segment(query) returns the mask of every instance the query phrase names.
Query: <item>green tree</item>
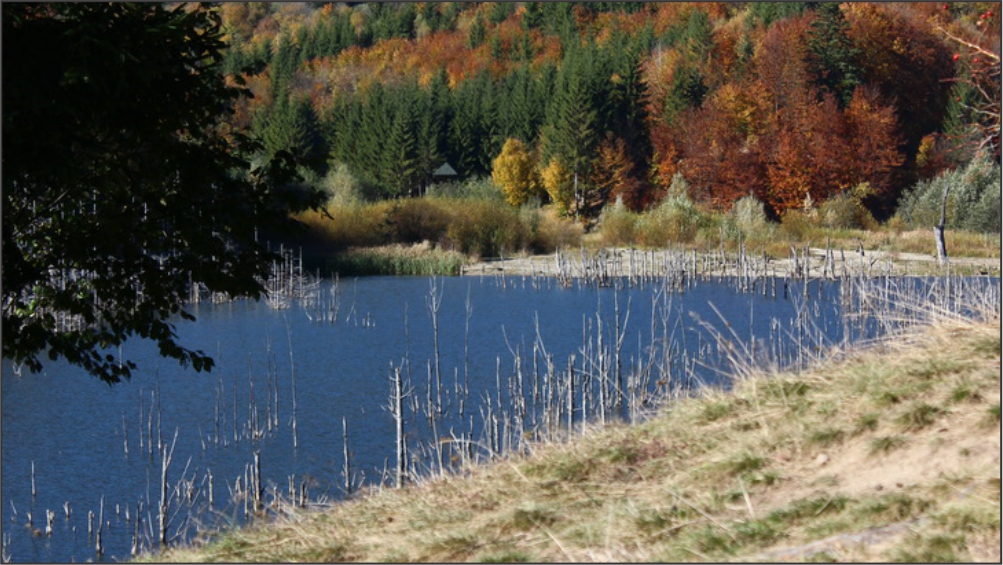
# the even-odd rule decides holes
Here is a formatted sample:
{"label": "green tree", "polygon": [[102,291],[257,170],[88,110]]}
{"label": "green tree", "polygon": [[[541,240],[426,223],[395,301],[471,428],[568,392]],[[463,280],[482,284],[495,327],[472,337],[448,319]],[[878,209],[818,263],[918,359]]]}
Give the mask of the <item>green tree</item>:
{"label": "green tree", "polygon": [[807,39],[809,69],[815,78],[815,84],[820,88],[820,95],[826,92],[833,92],[842,109],[849,103],[857,86],[862,84],[861,71],[857,63],[859,52],[847,35],[849,26],[837,2],[822,2],[816,7],[817,17],[812,23]]}
{"label": "green tree", "polygon": [[510,14],[514,12],[515,4],[510,2],[496,2],[491,4],[491,8],[488,14],[488,20],[494,24],[499,24],[506,20]]}
{"label": "green tree", "polygon": [[467,47],[470,49],[475,49],[481,45],[486,40],[486,26],[478,14],[470,26],[467,37]]}
{"label": "green tree", "polygon": [[288,95],[291,89],[291,84],[300,62],[299,53],[299,48],[287,34],[278,38],[278,46],[269,66],[271,81],[272,96],[273,100],[278,100]]}
{"label": "green tree", "polygon": [[521,25],[524,31],[539,27],[543,22],[543,9],[540,2],[527,2],[525,6],[525,10],[522,17]]}
{"label": "green tree", "polygon": [[609,77],[609,68],[599,59],[594,43],[589,43],[585,47],[569,49],[564,58],[547,111],[546,120],[542,129],[542,161],[550,164],[556,159],[569,171],[572,185],[573,201],[570,211],[578,214],[582,191],[586,190],[592,162],[601,132],[605,131],[606,106],[609,102],[608,80],[602,80],[603,75]]}
{"label": "green tree", "polygon": [[262,142],[266,158],[271,158],[281,152],[287,152],[304,162],[317,167],[319,158],[324,154],[318,129],[317,118],[307,97],[286,95],[276,102],[271,111],[264,117],[265,123],[262,133]]}
{"label": "green tree", "polygon": [[452,118],[449,125],[449,160],[457,169],[460,174],[467,176],[484,175],[490,171],[490,162],[497,150],[491,151],[494,144],[495,118],[491,111],[494,107],[491,95],[494,85],[489,74],[484,71],[472,79],[465,81],[455,88],[452,94],[453,103]]}
{"label": "green tree", "polygon": [[394,91],[392,117],[388,134],[384,140],[384,147],[380,172],[386,193],[389,197],[400,197],[414,195],[423,176],[420,159],[418,134],[417,130],[418,104],[416,88],[407,88]]}
{"label": "green tree", "polygon": [[645,178],[653,152],[648,125],[648,89],[643,77],[642,62],[645,54],[649,52],[653,32],[649,25],[647,33],[641,33],[632,38],[614,36],[609,49],[616,57],[610,97],[610,121],[608,133],[623,140],[630,167],[626,172],[630,179],[623,182],[618,195],[622,196],[630,209],[637,210],[647,198],[650,185]]}
{"label": "green tree", "polygon": [[674,124],[678,117],[688,108],[700,108],[709,90],[704,81],[703,74],[696,66],[682,62],[677,68],[674,81],[666,97],[664,108],[664,119],[670,125]]}
{"label": "green tree", "polygon": [[218,70],[223,54],[218,8],[206,6],[166,8],[161,4],[82,3],[40,4],[3,4],[3,209],[2,213],[3,355],[38,372],[43,358],[68,360],[111,384],[130,376],[136,365],[106,352],[134,336],[156,341],[160,354],[201,371],[213,368],[212,359],[203,352],[183,347],[177,340],[174,319],[195,320],[183,308],[191,283],[234,297],[261,297],[272,256],[257,239],[258,231],[289,227],[289,209],[317,203],[316,199],[299,201],[278,183],[289,170],[282,158],[254,171],[240,154],[259,149],[238,132],[230,131],[219,122],[242,92],[225,84]]}
{"label": "green tree", "polygon": [[749,2],[748,5],[750,27],[754,22],[766,29],[774,22],[789,17],[799,15],[809,8],[810,2]]}
{"label": "green tree", "polygon": [[507,138],[517,138],[528,142],[533,140],[540,125],[545,104],[544,99],[537,97],[536,83],[528,65],[524,63],[507,75],[499,88],[505,95],[500,97],[498,109],[499,113],[498,117],[500,133]]}

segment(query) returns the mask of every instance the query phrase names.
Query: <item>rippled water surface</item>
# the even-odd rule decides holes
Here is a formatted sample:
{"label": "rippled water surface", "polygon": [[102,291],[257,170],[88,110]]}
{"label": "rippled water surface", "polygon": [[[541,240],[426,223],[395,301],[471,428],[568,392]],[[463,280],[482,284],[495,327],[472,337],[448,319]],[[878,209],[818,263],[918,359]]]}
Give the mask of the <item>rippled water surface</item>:
{"label": "rippled water surface", "polygon": [[[243,485],[256,451],[260,455],[262,487],[267,497],[305,486],[310,501],[334,500],[344,496],[345,424],[353,484],[379,482],[395,460],[395,426],[388,407],[393,365],[409,376],[412,393],[404,413],[410,441],[414,447],[430,435],[426,420],[429,383],[442,382],[437,433],[483,436],[484,398],[510,397],[514,372],[529,374],[545,375],[547,360],[582,377],[597,368],[585,360],[620,337],[620,375],[647,366],[651,378],[641,383],[647,392],[721,379],[716,332],[763,357],[782,353],[794,340],[839,343],[847,332],[837,283],[813,284],[806,299],[798,288],[739,293],[729,282],[705,282],[679,293],[657,288],[567,288],[520,279],[468,278],[374,278],[322,283],[319,303],[276,309],[261,301],[192,306],[198,323],[180,323],[177,329],[183,344],[206,351],[217,360],[211,374],[189,371],[156,356],[155,348],[143,342],[129,343],[121,352],[141,366],[131,381],[111,387],[64,363],[49,364],[41,374],[20,373],[5,359],[2,369],[2,506],[4,553],[18,563],[127,559],[136,540],[146,547],[156,538],[162,445],[175,445],[167,480],[176,486],[188,480],[199,523],[218,524],[243,520],[243,505],[230,502],[233,489]],[[178,503],[169,534],[192,535],[194,522],[182,523],[188,509]],[[96,557],[94,534],[103,503],[102,557]],[[54,512],[51,535],[46,535],[46,511]],[[541,422],[538,414],[524,417],[523,425]]]}

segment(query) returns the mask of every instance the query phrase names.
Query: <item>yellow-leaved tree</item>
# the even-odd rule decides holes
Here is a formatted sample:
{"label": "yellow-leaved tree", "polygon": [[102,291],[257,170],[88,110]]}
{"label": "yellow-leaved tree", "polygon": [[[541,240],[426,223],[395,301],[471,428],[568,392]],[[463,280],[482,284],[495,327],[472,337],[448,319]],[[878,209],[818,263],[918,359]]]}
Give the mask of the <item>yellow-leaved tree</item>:
{"label": "yellow-leaved tree", "polygon": [[558,159],[554,157],[547,166],[540,171],[540,175],[543,186],[546,191],[550,196],[553,202],[556,203],[561,213],[567,215],[570,211],[570,209],[574,196],[573,173]]}
{"label": "yellow-leaved tree", "polygon": [[492,179],[502,190],[508,203],[514,206],[520,206],[526,203],[531,197],[540,195],[539,181],[536,177],[534,158],[519,139],[508,138],[505,143],[499,155],[492,161]]}

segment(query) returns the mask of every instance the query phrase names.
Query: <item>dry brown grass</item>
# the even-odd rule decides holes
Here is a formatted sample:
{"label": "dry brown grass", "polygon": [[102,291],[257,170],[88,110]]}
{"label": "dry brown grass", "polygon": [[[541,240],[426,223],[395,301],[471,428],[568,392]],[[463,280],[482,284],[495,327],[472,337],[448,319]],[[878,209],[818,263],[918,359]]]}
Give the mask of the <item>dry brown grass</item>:
{"label": "dry brown grass", "polygon": [[[882,342],[798,374],[756,374],[738,381],[731,392],[711,391],[673,403],[662,414],[642,424],[591,429],[568,443],[536,444],[530,453],[467,469],[459,476],[431,479],[404,489],[377,491],[321,511],[294,511],[267,523],[224,534],[205,547],[175,549],[146,559],[177,561],[531,561],[722,561],[726,560],[963,561],[1000,559],[1000,328],[998,312],[986,323],[951,321]],[[892,436],[903,440],[889,450],[873,449],[875,443]]]}

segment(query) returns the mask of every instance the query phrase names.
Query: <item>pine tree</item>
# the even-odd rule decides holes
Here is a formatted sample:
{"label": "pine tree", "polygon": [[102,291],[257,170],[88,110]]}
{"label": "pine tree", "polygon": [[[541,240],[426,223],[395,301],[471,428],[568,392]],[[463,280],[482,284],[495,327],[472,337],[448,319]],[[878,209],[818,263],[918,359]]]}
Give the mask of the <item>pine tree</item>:
{"label": "pine tree", "polygon": [[441,112],[441,108],[437,106],[432,89],[422,90],[417,85],[413,85],[416,100],[414,109],[417,146],[416,151],[416,167],[415,176],[417,184],[414,189],[415,195],[420,195],[426,189],[432,173],[442,163],[442,154],[440,150],[443,127],[443,116]]}
{"label": "pine tree", "polygon": [[384,183],[385,150],[388,146],[387,142],[393,123],[393,109],[387,88],[377,82],[366,94],[361,108],[358,129],[347,133],[355,140],[350,164],[354,163],[352,170],[359,178],[373,186],[382,194],[388,190]]}
{"label": "pine tree", "polygon": [[[490,170],[490,162],[502,145],[493,139],[496,128],[493,113],[493,104],[490,93],[493,88],[490,76],[486,71],[473,78],[462,83],[453,91],[454,104],[452,118],[449,125],[449,161],[454,164],[460,174],[466,176],[487,174]],[[495,144],[497,149],[490,151]]]}
{"label": "pine tree", "polygon": [[[545,154],[551,164],[558,162],[567,172],[570,178],[572,195],[571,203],[564,208],[577,214],[579,210],[583,192],[587,191],[588,176],[598,137],[596,129],[596,112],[591,106],[583,85],[576,80],[559,91],[552,108],[548,123],[544,128]],[[565,189],[562,185],[554,190],[561,194]],[[555,201],[559,201],[554,192],[548,189]],[[559,185],[552,183],[552,188]]]}

